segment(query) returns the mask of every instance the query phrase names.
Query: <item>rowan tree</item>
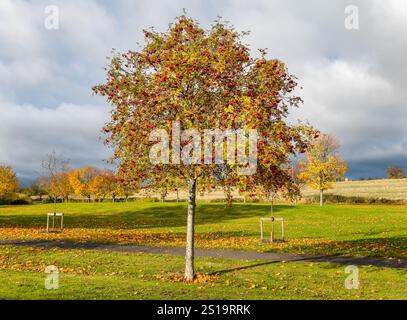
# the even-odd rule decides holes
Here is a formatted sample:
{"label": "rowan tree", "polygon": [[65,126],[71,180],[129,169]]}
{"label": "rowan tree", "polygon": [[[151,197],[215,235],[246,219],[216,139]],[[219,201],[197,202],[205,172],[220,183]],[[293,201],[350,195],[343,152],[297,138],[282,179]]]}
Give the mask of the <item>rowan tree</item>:
{"label": "rowan tree", "polygon": [[6,199],[17,192],[19,188],[19,182],[17,177],[11,166],[0,166],[0,199]]}
{"label": "rowan tree", "polygon": [[[183,15],[177,18],[165,33],[159,33],[153,30],[144,30],[145,45],[137,51],[130,51],[121,54],[114,51],[107,69],[106,83],[94,87],[94,92],[105,97],[112,106],[111,119],[105,126],[103,130],[107,137],[105,141],[114,151],[114,157],[119,163],[118,175],[121,180],[139,184],[148,181],[156,181],[165,176],[182,178],[188,186],[188,194],[185,279],[190,282],[194,276],[194,230],[197,184],[215,176],[219,163],[206,164],[202,154],[192,163],[178,162],[172,151],[172,163],[152,163],[149,156],[150,148],[159,141],[150,141],[151,130],[160,129],[173,135],[173,122],[178,121],[183,133],[190,129],[203,135],[205,129],[257,130],[258,138],[256,147],[258,151],[257,166],[263,170],[275,170],[274,159],[288,161],[288,155],[296,151],[304,151],[313,132],[307,125],[289,125],[285,120],[291,107],[297,107],[302,101],[293,91],[297,86],[296,76],[290,75],[283,61],[267,58],[266,50],[260,50],[260,55],[255,58],[250,56],[250,48],[242,42],[244,35],[220,20],[216,21],[209,30],[205,30],[195,21]],[[257,172],[252,176],[241,179],[240,183],[252,187],[259,176]],[[190,148],[193,139],[186,134],[179,144],[182,150]],[[230,168],[235,172],[240,169],[237,165]]]}
{"label": "rowan tree", "polygon": [[345,160],[340,157],[338,153],[338,150],[340,146],[338,141],[334,136],[327,134],[322,134],[312,143],[312,147],[308,149],[306,162],[302,162],[301,164],[304,168],[302,173],[300,174],[300,178],[305,180],[309,184],[311,188],[320,191],[320,206],[323,206],[323,193],[332,187],[332,183],[342,178],[345,174],[347,170],[347,166]]}
{"label": "rowan tree", "polygon": [[405,175],[403,169],[399,167],[395,166],[389,166],[387,170],[387,178],[390,179],[401,179],[405,177]]}

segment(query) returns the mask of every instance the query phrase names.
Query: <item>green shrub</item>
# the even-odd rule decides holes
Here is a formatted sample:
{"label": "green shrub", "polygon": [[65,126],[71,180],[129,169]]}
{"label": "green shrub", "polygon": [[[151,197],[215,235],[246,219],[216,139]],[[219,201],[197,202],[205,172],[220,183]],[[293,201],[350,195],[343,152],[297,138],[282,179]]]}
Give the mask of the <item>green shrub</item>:
{"label": "green shrub", "polygon": [[32,199],[28,196],[23,194],[14,194],[4,198],[5,197],[0,198],[0,205],[28,205],[33,203]]}

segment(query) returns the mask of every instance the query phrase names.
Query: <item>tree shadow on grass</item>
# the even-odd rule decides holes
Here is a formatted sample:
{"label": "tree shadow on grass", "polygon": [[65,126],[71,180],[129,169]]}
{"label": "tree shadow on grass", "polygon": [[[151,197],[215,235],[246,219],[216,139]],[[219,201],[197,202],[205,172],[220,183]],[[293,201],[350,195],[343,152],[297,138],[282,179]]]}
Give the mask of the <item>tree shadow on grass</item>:
{"label": "tree shadow on grass", "polygon": [[[89,209],[89,212],[77,213],[65,213],[64,219],[64,223],[67,228],[100,228],[123,229],[141,229],[173,227],[181,227],[186,225],[186,219],[187,207],[186,203],[178,204],[153,204],[150,206],[142,208],[137,208],[136,202],[134,210],[129,210],[128,207],[113,213],[108,212],[96,213]],[[218,204],[198,203],[196,211],[196,225],[201,225],[219,223],[229,220],[257,217],[268,216],[270,208],[269,204],[234,204],[231,208],[225,207],[225,204]],[[0,215],[0,228],[12,228],[16,227],[31,228],[45,227],[46,221],[46,211],[43,215],[35,214],[31,215],[25,214]],[[289,205],[279,205],[275,207],[275,212],[280,212],[295,208]]]}
{"label": "tree shadow on grass", "polygon": [[[371,256],[399,258],[407,259],[407,237],[377,237],[375,238],[371,238],[348,240],[339,241],[331,240],[322,240],[319,242],[306,243],[306,241],[297,243],[294,241],[288,241],[289,249],[290,252],[327,255],[332,254],[354,256]],[[276,252],[275,248],[267,251],[268,252]],[[279,252],[284,251],[284,247],[278,249]]]}
{"label": "tree shadow on grass", "polygon": [[261,266],[273,264],[280,263],[280,261],[268,261],[266,262],[252,264],[244,266],[227,269],[220,270],[218,271],[214,271],[207,274],[211,275],[221,275],[234,272],[243,270],[250,269]]}

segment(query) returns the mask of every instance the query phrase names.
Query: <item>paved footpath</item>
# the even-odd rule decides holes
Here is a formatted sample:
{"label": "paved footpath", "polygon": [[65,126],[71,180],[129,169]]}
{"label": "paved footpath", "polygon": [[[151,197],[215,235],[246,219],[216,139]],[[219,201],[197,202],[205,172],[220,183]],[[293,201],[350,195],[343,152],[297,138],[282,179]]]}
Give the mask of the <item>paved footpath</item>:
{"label": "paved footpath", "polygon": [[[407,269],[407,259],[387,259],[379,257],[357,257],[334,255],[309,255],[252,251],[217,249],[207,249],[195,248],[195,256],[202,257],[223,258],[241,260],[261,260],[275,262],[287,261],[288,262],[300,261],[305,262],[322,262],[335,263],[343,265],[357,265],[359,266],[368,265],[372,266]],[[119,252],[128,252],[154,254],[166,254],[180,256],[185,256],[185,248],[181,247],[154,246],[140,245],[105,244],[95,243],[86,243],[62,241],[47,241],[37,240],[33,241],[13,240],[0,240],[0,245],[6,245],[23,246],[45,248],[74,249],[103,250]]]}

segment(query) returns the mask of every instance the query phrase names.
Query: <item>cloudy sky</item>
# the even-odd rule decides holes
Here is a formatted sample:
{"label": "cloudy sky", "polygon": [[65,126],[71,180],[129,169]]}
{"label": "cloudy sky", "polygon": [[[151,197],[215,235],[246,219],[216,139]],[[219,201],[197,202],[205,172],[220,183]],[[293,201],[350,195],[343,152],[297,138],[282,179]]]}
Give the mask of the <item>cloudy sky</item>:
{"label": "cloudy sky", "polygon": [[[23,181],[31,181],[41,170],[41,161],[47,153],[54,151],[70,159],[72,167],[90,164],[102,167],[110,152],[99,140],[100,127],[109,119],[109,108],[102,98],[93,96],[91,92],[92,85],[103,82],[106,59],[112,47],[120,50],[135,49],[143,40],[142,29],[153,26],[163,32],[183,8],[206,29],[219,15],[229,21],[239,30],[252,32],[246,39],[255,54],[257,48],[268,48],[270,57],[280,58],[287,63],[290,72],[298,76],[305,104],[293,113],[292,117],[307,120],[321,130],[336,135],[342,144],[341,152],[349,164],[348,178],[383,177],[389,164],[399,165],[407,170],[407,89],[407,40],[407,0],[326,1],[254,0],[249,1],[231,0],[158,0],[148,1],[126,0],[0,0],[0,163],[12,165]],[[59,10],[59,28],[48,30],[44,23],[49,15],[44,9],[50,5],[56,5]],[[349,14],[344,11],[349,4],[358,8],[359,28],[349,30],[344,23]]]}

